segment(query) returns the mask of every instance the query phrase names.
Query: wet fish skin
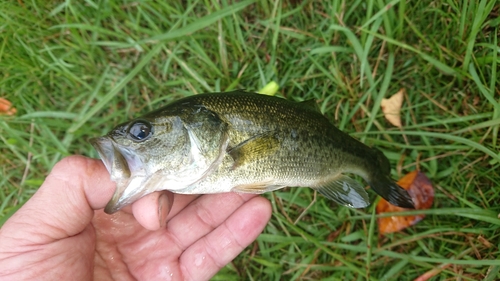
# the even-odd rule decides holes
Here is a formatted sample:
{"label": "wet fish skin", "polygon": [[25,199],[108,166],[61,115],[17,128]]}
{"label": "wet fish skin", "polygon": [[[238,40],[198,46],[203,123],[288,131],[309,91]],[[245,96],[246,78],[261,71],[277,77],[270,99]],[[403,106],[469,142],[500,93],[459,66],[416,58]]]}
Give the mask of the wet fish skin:
{"label": "wet fish skin", "polygon": [[[91,140],[117,184],[117,190],[104,211],[111,213],[149,193],[159,190],[169,190],[176,193],[191,194],[207,194],[233,191],[259,193],[275,190],[287,186],[307,186],[315,189],[327,197],[343,205],[359,208],[367,206],[370,202],[362,184],[344,175],[351,172],[364,178],[376,192],[394,205],[412,208],[413,203],[407,192],[396,184],[390,177],[390,167],[388,159],[378,150],[370,148],[336,128],[319,111],[313,101],[298,103],[279,98],[240,91],[225,93],[200,94],[182,99],[118,126],[105,136]],[[141,141],[134,138],[131,133],[147,137]]]}

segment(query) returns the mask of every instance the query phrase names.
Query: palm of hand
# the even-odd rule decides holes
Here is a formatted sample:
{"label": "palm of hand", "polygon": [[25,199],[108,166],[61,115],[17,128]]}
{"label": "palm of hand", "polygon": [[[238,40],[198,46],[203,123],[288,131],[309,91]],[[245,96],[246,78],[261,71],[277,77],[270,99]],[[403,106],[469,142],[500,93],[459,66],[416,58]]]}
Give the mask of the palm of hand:
{"label": "palm of hand", "polygon": [[[110,216],[99,210],[95,212],[91,209],[101,209],[110,196],[100,199],[93,198],[103,191],[88,191],[93,183],[83,184],[82,189],[62,198],[54,198],[54,194],[60,194],[60,189],[43,188],[0,229],[0,279],[16,280],[31,279],[35,277],[39,280],[53,280],[57,277],[65,279],[126,280],[207,280],[232,259],[257,237],[269,218],[271,210],[267,200],[253,195],[223,194],[199,196],[175,195],[171,209],[158,207],[158,194],[141,199],[132,206]],[[67,191],[69,182],[62,180],[63,189]],[[165,216],[166,226],[159,223]],[[54,176],[46,182],[54,182]],[[85,195],[83,199],[77,195]],[[53,210],[46,207],[54,206]],[[73,161],[79,162],[83,159]]]}
{"label": "palm of hand", "polygon": [[[131,278],[145,280],[205,280],[210,278],[222,267],[233,259],[248,244],[255,239],[259,232],[255,233],[256,224],[245,218],[252,213],[259,212],[259,206],[255,204],[262,199],[251,196],[242,196],[234,194],[220,194],[222,195],[203,196],[193,201],[194,196],[188,196],[176,195],[174,206],[170,213],[166,227],[155,231],[150,231],[143,228],[130,213],[122,212],[113,215],[112,220],[101,211],[95,217],[93,221],[97,236],[96,255],[96,274],[101,274],[116,280],[124,280]],[[217,202],[225,202],[217,205]]]}

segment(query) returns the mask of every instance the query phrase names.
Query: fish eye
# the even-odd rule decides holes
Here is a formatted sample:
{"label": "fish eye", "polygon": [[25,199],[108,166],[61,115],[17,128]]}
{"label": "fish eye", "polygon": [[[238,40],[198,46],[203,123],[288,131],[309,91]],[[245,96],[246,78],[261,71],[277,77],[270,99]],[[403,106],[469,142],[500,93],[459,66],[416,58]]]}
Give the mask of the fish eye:
{"label": "fish eye", "polygon": [[153,133],[152,127],[150,123],[146,121],[142,120],[138,120],[131,124],[128,129],[128,134],[131,139],[137,142],[141,142],[147,140]]}

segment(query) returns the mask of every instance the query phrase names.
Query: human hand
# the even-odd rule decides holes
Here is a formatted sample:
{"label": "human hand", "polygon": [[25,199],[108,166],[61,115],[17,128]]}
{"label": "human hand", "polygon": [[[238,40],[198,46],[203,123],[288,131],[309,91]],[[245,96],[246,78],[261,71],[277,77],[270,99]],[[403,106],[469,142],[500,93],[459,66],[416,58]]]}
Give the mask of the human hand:
{"label": "human hand", "polygon": [[197,196],[179,195],[166,192],[153,193],[112,215],[105,214],[102,210],[111,197],[115,187],[101,161],[80,156],[71,156],[59,162],[33,197],[8,220],[0,230],[0,280],[208,280],[235,257],[260,234],[270,218],[271,210],[269,202],[264,198],[253,195],[232,193]]}

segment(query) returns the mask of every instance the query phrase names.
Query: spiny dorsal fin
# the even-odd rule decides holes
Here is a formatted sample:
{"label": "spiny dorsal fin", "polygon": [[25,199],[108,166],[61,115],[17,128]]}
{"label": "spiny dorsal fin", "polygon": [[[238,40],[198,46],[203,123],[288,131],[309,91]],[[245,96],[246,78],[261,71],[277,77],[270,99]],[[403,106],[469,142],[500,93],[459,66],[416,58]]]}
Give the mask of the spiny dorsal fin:
{"label": "spiny dorsal fin", "polygon": [[342,205],[353,208],[363,208],[369,205],[369,201],[368,196],[362,185],[356,181],[347,176],[343,175],[339,175],[329,181],[312,188],[316,190],[323,195],[329,199],[334,201]]}
{"label": "spiny dorsal fin", "polygon": [[307,100],[300,102],[300,106],[301,104],[303,107],[313,111],[317,112],[321,114],[320,108],[319,107],[316,101],[317,100],[312,99],[308,99],[310,100]]}

